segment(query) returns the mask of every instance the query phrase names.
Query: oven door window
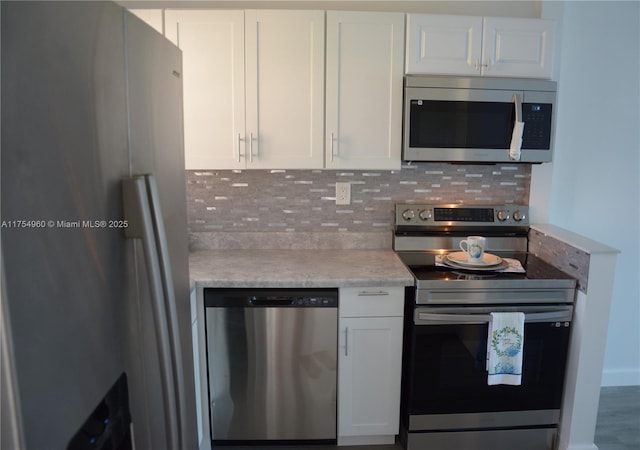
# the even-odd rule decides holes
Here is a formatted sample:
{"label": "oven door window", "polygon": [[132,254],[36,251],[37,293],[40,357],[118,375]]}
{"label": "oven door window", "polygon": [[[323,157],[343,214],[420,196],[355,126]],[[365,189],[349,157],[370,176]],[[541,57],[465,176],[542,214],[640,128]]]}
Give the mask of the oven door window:
{"label": "oven door window", "polygon": [[488,324],[443,325],[423,325],[414,327],[413,373],[410,412],[415,415],[430,414],[463,413],[526,410],[555,409],[560,407],[570,329],[563,324],[559,327],[554,323],[526,323],[525,328],[522,384],[518,386],[504,385],[487,386],[486,359]]}

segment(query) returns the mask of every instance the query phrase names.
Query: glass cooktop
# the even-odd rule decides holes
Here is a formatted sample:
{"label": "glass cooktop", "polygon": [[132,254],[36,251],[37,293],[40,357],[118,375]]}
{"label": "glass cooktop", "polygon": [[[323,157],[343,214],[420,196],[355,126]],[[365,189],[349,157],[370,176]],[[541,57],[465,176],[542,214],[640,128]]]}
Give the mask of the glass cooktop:
{"label": "glass cooktop", "polygon": [[435,265],[435,253],[423,252],[397,252],[399,257],[414,275],[418,288],[428,285],[435,288],[434,283],[447,282],[457,282],[478,281],[493,282],[491,287],[524,287],[575,288],[575,279],[552,265],[533,255],[526,253],[494,252],[502,258],[518,259],[526,273],[512,273],[501,271],[480,271],[469,269],[461,269]]}

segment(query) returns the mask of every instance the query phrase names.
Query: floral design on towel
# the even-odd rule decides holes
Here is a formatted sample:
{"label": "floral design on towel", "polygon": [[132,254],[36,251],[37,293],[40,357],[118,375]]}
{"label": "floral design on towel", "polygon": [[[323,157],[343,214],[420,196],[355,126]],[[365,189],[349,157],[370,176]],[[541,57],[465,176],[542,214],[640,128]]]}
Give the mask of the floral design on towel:
{"label": "floral design on towel", "polygon": [[[501,329],[493,331],[491,345],[495,353],[499,357],[503,357],[512,358],[518,355],[518,353],[522,351],[522,344],[523,336],[516,328],[507,326]],[[494,373],[513,374],[517,374],[514,365],[508,361],[500,361],[495,366]]]}
{"label": "floral design on towel", "polygon": [[495,373],[504,374],[520,375],[518,374],[514,365],[510,363],[500,362],[498,362],[495,366]]}

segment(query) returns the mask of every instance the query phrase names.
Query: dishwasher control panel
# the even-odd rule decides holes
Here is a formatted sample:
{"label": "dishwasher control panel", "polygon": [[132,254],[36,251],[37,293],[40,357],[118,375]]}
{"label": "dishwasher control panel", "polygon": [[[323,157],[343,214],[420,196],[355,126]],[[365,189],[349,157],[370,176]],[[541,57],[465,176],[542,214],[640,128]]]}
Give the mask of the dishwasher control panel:
{"label": "dishwasher control panel", "polygon": [[338,289],[332,289],[254,289],[250,288],[232,289],[225,289],[212,288],[208,289],[204,289],[205,307],[241,307],[245,308],[258,307],[330,307],[337,308],[338,304]]}
{"label": "dishwasher control panel", "polygon": [[295,306],[337,306],[337,298],[322,296],[320,297],[298,297],[294,299],[293,304]]}

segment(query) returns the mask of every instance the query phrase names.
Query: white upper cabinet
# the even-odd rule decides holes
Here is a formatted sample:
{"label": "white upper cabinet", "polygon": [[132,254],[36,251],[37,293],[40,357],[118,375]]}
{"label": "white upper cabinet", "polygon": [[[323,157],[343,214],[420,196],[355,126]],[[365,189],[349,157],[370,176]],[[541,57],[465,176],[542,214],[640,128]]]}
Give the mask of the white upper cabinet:
{"label": "white upper cabinet", "polygon": [[404,24],[404,13],[348,12],[328,11],[327,16],[326,59],[326,118],[325,141],[325,167],[329,169],[400,169],[401,159],[402,104],[403,86]]}
{"label": "white upper cabinet", "polygon": [[165,35],[183,50],[185,145],[186,169],[240,169],[245,168],[278,169],[323,167],[324,70],[324,11],[281,11],[167,10],[165,14]]}
{"label": "white upper cabinet", "polygon": [[411,73],[479,75],[482,47],[482,17],[434,15],[407,14],[407,33],[406,72]]}
{"label": "white upper cabinet", "polygon": [[407,18],[407,36],[406,73],[508,77],[551,78],[553,55],[553,43],[555,23],[549,20],[517,18],[510,18],[409,14]]}
{"label": "white upper cabinet", "polygon": [[245,167],[244,149],[245,129],[244,52],[244,11],[166,10],[165,15],[166,37],[183,50],[183,87],[185,158],[186,169],[236,169]]}
{"label": "white upper cabinet", "polygon": [[516,77],[543,78],[549,79],[552,75],[553,47],[555,25],[554,21],[537,19],[494,18],[486,17],[484,21],[483,30],[483,65],[483,75],[493,76]]}
{"label": "white upper cabinet", "polygon": [[246,87],[246,131],[248,162],[247,167],[264,169],[323,168],[324,86],[324,41],[325,11],[295,11],[265,10],[261,11],[245,11]]}

